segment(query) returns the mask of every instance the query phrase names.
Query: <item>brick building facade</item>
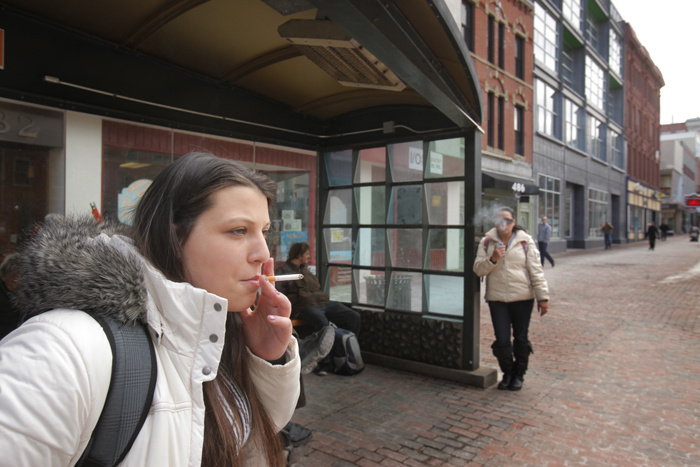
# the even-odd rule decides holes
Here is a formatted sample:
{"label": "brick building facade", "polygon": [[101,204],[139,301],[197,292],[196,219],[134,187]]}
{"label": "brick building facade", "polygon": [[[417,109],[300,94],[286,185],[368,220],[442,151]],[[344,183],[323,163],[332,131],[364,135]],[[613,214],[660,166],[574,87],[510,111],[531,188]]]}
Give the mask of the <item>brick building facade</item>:
{"label": "brick building facade", "polygon": [[625,133],[627,141],[628,207],[628,240],[632,241],[643,240],[646,227],[651,221],[660,222],[660,138],[660,90],[665,84],[661,73],[652,60],[645,47],[639,42],[633,29],[629,23],[625,23],[625,114]]}
{"label": "brick building facade", "polygon": [[[486,207],[493,205],[506,205],[514,208],[519,223],[531,231],[535,227],[534,204],[535,196],[539,191],[532,175],[533,89],[532,85],[534,4],[527,0],[464,0],[459,3],[453,2],[452,11],[461,10],[459,18],[466,43],[470,51],[482,89],[484,106],[482,146],[482,180],[483,188],[482,205]],[[489,227],[489,219],[484,219],[484,229]]]}

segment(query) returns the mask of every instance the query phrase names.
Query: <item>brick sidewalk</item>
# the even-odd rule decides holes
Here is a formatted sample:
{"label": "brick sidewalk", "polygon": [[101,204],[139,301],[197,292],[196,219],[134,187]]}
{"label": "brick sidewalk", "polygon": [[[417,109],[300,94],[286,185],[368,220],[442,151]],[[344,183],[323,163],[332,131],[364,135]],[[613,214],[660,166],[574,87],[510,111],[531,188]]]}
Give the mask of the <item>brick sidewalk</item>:
{"label": "brick sidewalk", "polygon": [[[314,440],[294,452],[295,466],[537,466],[700,466],[700,269],[691,271],[700,261],[700,245],[683,236],[657,243],[656,251],[649,251],[644,243],[555,255],[556,267],[545,266],[552,299],[550,312],[546,317],[533,316],[530,333],[535,350],[522,392],[498,391],[494,386],[483,390],[372,365],[356,377],[308,375],[305,379],[308,406],[297,411],[293,420],[314,430]],[[489,349],[493,334],[486,304],[482,302],[481,365],[498,366]]]}

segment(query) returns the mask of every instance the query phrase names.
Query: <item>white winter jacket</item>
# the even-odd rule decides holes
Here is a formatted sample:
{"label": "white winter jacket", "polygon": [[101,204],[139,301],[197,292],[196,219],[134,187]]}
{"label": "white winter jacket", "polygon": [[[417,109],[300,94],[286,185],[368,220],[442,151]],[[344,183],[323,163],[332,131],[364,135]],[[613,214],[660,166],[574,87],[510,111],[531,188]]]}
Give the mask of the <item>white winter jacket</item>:
{"label": "white winter jacket", "polygon": [[[58,309],[40,314],[30,319],[0,342],[0,467],[43,467],[74,466],[84,450],[101,412],[110,382],[112,355],[108,341],[100,325],[84,312],[66,309]],[[145,288],[136,294],[145,300],[146,319],[155,345],[158,373],[152,406],[144,425],[121,467],[154,467],[201,466],[205,409],[201,384],[216,377],[224,341],[227,300],[187,284],[168,281],[139,255],[127,238],[102,234],[97,238],[103,250],[115,251],[137,264],[136,269]],[[292,338],[288,349],[289,363],[274,366],[250,353],[251,377],[267,410],[279,430],[291,419],[299,393],[300,363],[296,339]],[[250,439],[245,448],[247,466],[265,466],[258,449]],[[57,281],[70,280],[67,273]],[[124,274],[115,270],[113,275]]]}
{"label": "white winter jacket", "polygon": [[[515,302],[534,298],[538,301],[549,300],[548,288],[541,265],[539,252],[531,236],[521,230],[514,232],[514,237],[507,248],[506,255],[495,264],[489,261],[498,242],[497,228],[492,228],[479,243],[473,269],[476,274],[481,277],[486,276],[486,286],[485,301]],[[488,248],[485,248],[485,238],[489,238]],[[522,245],[524,241],[528,248]]]}

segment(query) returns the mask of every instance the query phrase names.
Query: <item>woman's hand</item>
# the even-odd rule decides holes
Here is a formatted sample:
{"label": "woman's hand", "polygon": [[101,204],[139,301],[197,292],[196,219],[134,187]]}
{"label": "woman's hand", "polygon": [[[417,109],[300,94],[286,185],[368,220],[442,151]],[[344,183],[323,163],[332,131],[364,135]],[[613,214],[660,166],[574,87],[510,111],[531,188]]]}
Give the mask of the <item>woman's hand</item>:
{"label": "woman's hand", "polygon": [[548,301],[544,300],[545,301],[539,301],[538,304],[538,309],[540,313],[541,316],[544,316],[548,311]]}
{"label": "woman's hand", "polygon": [[241,314],[244,330],[246,344],[253,354],[265,360],[272,361],[281,358],[288,346],[292,333],[292,325],[289,317],[291,313],[291,305],[287,297],[277,291],[274,285],[265,276],[274,275],[274,259],[269,259],[264,266],[263,273],[259,279],[261,294],[254,312],[249,308]]}
{"label": "woman's hand", "polygon": [[495,248],[494,247],[493,253],[491,259],[491,261],[495,263],[499,260],[504,257],[506,253],[506,249],[505,245],[502,245]]}

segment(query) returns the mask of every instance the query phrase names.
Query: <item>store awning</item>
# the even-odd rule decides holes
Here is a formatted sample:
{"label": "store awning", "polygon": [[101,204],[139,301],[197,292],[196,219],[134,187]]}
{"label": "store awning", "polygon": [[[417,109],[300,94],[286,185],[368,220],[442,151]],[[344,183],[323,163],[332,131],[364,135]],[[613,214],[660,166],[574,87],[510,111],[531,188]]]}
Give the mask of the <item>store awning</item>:
{"label": "store awning", "polygon": [[510,176],[508,175],[482,171],[482,189],[487,188],[509,191],[523,195],[536,195],[540,193],[539,187],[535,185],[533,180]]}

